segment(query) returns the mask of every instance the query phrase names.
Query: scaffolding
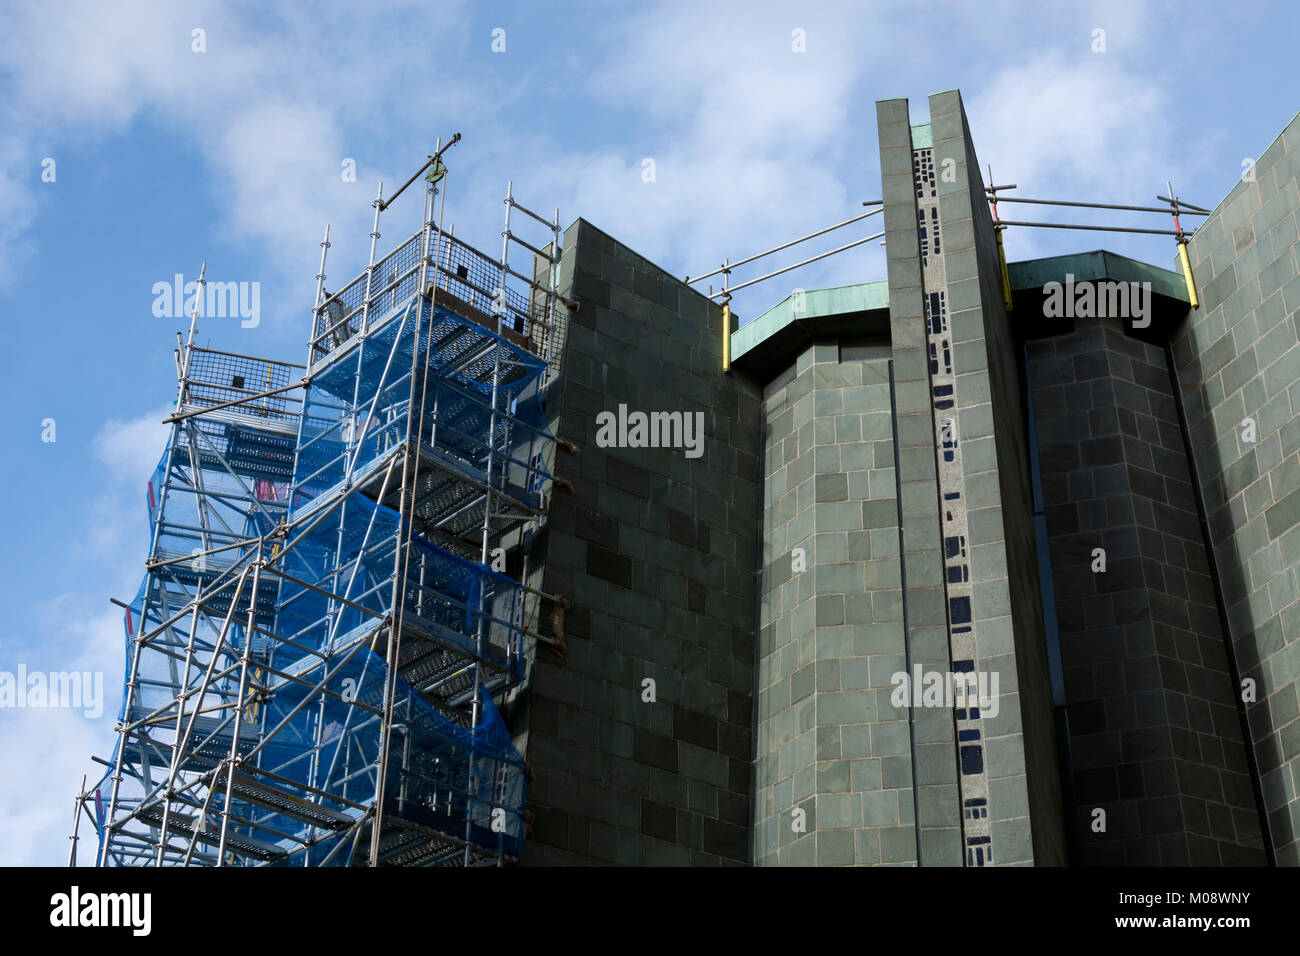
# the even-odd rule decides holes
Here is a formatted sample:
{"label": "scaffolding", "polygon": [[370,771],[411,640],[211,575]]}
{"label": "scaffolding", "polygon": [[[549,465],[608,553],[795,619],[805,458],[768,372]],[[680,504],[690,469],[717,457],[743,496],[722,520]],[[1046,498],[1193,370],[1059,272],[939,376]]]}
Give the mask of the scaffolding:
{"label": "scaffolding", "polygon": [[[126,675],[118,744],[103,780],[78,794],[78,812],[96,824],[99,865],[498,865],[518,856],[525,834],[525,767],[499,710],[521,683],[535,641],[540,592],[527,586],[527,549],[545,517],[553,450],[541,399],[563,338],[558,212],[549,224],[551,243],[540,249],[510,235],[511,189],[501,259],[497,262],[442,229],[447,173],[440,147],[409,183],[426,170],[422,227],[385,257],[375,259],[381,214],[400,193],[376,199],[369,262],[364,272],[335,295],[325,293],[326,228],[306,367],[196,346],[197,311],[177,349],[178,394],[170,439],[146,491],[151,539],[144,581],[125,611]],[[525,278],[508,267],[511,240],[534,252],[533,276]],[[519,581],[504,573],[508,547],[523,556]]]}
{"label": "scaffolding", "polygon": [[735,285],[730,285],[731,272],[739,267],[882,213],[884,208],[882,200],[863,201],[862,206],[877,207],[821,229],[735,261],[724,258],[721,266],[709,272],[683,278],[683,282],[690,285],[719,274],[723,276],[721,291],[715,293],[710,284],[708,298],[721,300],[723,310],[721,328],[722,371],[730,372],[732,323],[731,301],[733,293],[748,287],[883,237],[883,231],[862,237]]}
{"label": "scaffolding", "polygon": [[[1010,312],[1013,305],[1002,234],[1007,226],[1046,228],[1173,236],[1176,241],[1180,266],[1185,281],[1190,307],[1199,309],[1199,300],[1187,248],[1192,235],[1182,228],[1180,215],[1209,216],[1212,211],[1180,199],[1170,181],[1166,181],[1167,196],[1157,195],[1156,200],[1167,203],[1167,207],[1073,201],[1050,200],[1010,196],[999,196],[999,192],[1017,188],[1015,184],[986,186],[985,190],[991,209],[1003,291],[1004,307]],[[1140,227],[1009,220],[998,217],[998,202],[1119,211],[1170,214],[1175,229],[1168,230]],[[993,182],[991,166],[988,181]]]}

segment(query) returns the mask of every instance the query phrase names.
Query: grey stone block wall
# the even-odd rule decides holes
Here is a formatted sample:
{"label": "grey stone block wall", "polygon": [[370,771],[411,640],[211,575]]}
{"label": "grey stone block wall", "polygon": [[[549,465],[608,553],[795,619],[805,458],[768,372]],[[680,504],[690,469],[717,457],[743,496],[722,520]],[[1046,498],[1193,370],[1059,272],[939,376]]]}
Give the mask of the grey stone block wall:
{"label": "grey stone block wall", "polygon": [[[929,378],[924,291],[922,282],[911,132],[907,100],[897,99],[877,102],[878,136],[881,154],[892,357],[895,383],[895,410],[903,532],[903,594],[907,650],[911,667],[945,674],[951,670],[936,461],[936,441]],[[962,866],[963,856],[956,734],[951,709],[912,707],[920,865]]]}
{"label": "grey stone block wall", "polygon": [[[1238,713],[1164,350],[1126,335],[1116,319],[1076,319],[1073,331],[1027,344],[1072,742],[1077,815],[1073,822],[1082,865],[1262,865],[1264,854]],[[1093,828],[1097,809],[1106,812],[1104,832]]]}
{"label": "grey stone block wall", "polygon": [[997,864],[1062,864],[1066,856],[1057,746],[1040,594],[1019,344],[1013,335],[1004,305],[995,235],[973,142],[959,92],[949,91],[929,97],[945,303],[948,312],[955,377],[955,428],[961,474],[953,485],[961,490],[967,521],[966,534],[973,585],[973,614],[979,667],[1000,678],[1000,713],[982,726],[993,840]]}
{"label": "grey stone block wall", "polygon": [[[1300,247],[1297,243],[1300,159],[1300,120],[1298,116],[1255,162],[1252,181],[1240,181],[1197,230],[1188,249],[1201,304],[1171,341],[1185,405],[1239,673],[1255,683],[1255,702],[1249,705],[1248,718],[1277,863],[1300,866],[1300,699],[1296,698],[1300,669],[1300,397]],[[1248,417],[1256,427],[1252,437],[1242,425]]]}
{"label": "grey stone block wall", "polygon": [[[533,822],[522,864],[744,864],[749,856],[754,655],[761,467],[760,394],[756,386],[721,371],[721,310],[696,292],[581,219],[565,233],[561,291],[581,306],[570,317],[561,371],[546,400],[559,437],[577,451],[558,450],[555,473],[574,487],[553,492],[549,524],[530,558],[543,568],[541,587],[574,603],[564,616],[568,651],[563,658],[544,645],[538,648],[528,699],[527,759],[533,776],[527,799]],[[704,413],[704,456],[688,459],[680,448],[598,448],[596,415],[624,404],[631,410]],[[643,700],[645,679],[655,681],[655,702]],[[550,608],[542,608],[542,631],[550,631]]]}
{"label": "grey stone block wall", "polygon": [[[957,93],[931,97],[932,147],[913,150],[905,100],[878,103],[903,523],[904,602],[909,655],[914,667],[945,673],[960,669],[999,679],[997,713],[978,714],[954,708],[913,708],[921,865],[1008,865],[1064,862],[1059,784],[1037,571],[1016,352],[1001,301],[997,261],[973,149]],[[941,428],[950,426],[954,440],[946,443]]]}
{"label": "grey stone block wall", "polygon": [[874,359],[841,361],[839,345],[833,341],[811,346],[765,391],[763,409],[765,427],[764,510],[757,695],[756,801],[753,857],[758,865],[882,865],[915,863],[916,845],[910,733],[907,711],[890,705],[891,677],[905,668],[895,470],[887,347]]}

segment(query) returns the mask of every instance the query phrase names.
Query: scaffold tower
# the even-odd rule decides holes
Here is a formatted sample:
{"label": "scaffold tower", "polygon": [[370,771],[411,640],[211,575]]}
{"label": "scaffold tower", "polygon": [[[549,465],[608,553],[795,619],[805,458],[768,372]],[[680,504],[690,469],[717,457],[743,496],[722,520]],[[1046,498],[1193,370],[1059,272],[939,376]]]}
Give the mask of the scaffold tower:
{"label": "scaffold tower", "polygon": [[[333,295],[325,291],[326,229],[306,367],[196,346],[197,309],[177,350],[178,395],[167,446],[147,490],[151,540],[144,581],[126,611],[126,679],[116,747],[103,780],[78,796],[80,809],[97,824],[99,865],[484,865],[517,858],[525,835],[525,766],[499,709],[521,683],[536,643],[540,593],[527,585],[527,549],[545,520],[553,448],[541,400],[563,336],[564,303],[558,295],[560,227],[517,205],[508,187],[502,259],[495,261],[442,229],[448,175],[442,148],[391,198],[377,197],[366,271]],[[381,213],[425,171],[422,227],[386,256],[375,259]],[[533,246],[510,233],[510,211],[519,209],[549,228],[549,242]],[[535,265],[526,278],[508,265],[511,241],[530,249]],[[523,555],[519,579],[505,574],[507,548]]]}

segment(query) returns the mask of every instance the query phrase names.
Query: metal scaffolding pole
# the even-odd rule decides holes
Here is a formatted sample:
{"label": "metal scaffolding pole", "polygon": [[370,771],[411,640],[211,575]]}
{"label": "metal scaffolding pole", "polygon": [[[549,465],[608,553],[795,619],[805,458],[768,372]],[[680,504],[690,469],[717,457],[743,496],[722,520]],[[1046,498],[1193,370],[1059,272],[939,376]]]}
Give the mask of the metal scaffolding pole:
{"label": "metal scaffolding pole", "polygon": [[[106,817],[107,832],[102,841],[99,864],[106,867],[122,779],[122,763],[128,739],[123,729],[119,727],[119,742],[112,772],[113,785]],[[163,486],[159,491],[159,499],[150,546],[150,555],[155,554],[165,517],[170,474],[180,426],[174,424],[165,457]],[[191,310],[188,334],[181,356],[176,404],[178,408],[185,402],[188,377],[191,366],[197,324],[198,308]],[[137,690],[141,646],[138,633],[135,638],[131,665],[126,685],[128,703]],[[198,296],[202,294],[205,282],[206,262],[201,265]],[[142,607],[142,625],[145,607]],[[146,594],[145,605],[149,602]]]}
{"label": "metal scaffolding pole", "polygon": [[[881,207],[852,217],[832,225],[728,264],[724,261],[724,265],[710,272],[692,277],[686,277],[682,280],[688,284],[692,284],[739,267],[776,252],[780,251],[883,212],[883,204]],[[845,246],[835,252],[850,247]],[[800,264],[816,260],[812,259]]]}
{"label": "metal scaffolding pole", "polygon": [[[1098,231],[1161,235],[1178,236],[1179,232],[1175,230],[1164,230],[1128,227],[1102,226],[1093,225],[1019,221],[1000,219],[999,223],[1004,226],[1021,226]],[[1007,200],[999,199],[1000,203]]]}
{"label": "metal scaffolding pole", "polygon": [[[728,288],[724,284],[724,289],[710,298],[726,297],[739,290],[801,267],[862,244],[885,236],[883,231],[853,241],[787,266],[778,269],[758,277]],[[725,272],[730,273],[729,267]]]}
{"label": "metal scaffolding pole", "polygon": [[[1171,211],[1167,208],[1091,202],[1048,200],[1006,196],[996,197],[996,202],[1002,202],[1056,206],[1092,208],[1109,210],[1151,212],[1167,214]],[[1209,215],[1209,211],[1183,204],[1184,210],[1201,215]],[[993,202],[992,194],[993,187],[988,187],[985,192],[990,193],[990,202]],[[996,189],[1013,188],[1003,186]]]}
{"label": "metal scaffolding pole", "polygon": [[[417,282],[416,317],[406,431],[398,514],[394,576],[385,682],[385,703],[383,716],[370,851],[370,866],[377,866],[384,810],[383,805],[391,740],[394,700],[403,623],[406,572],[408,568],[412,521],[408,513],[408,467],[410,493],[413,497],[417,482],[423,429],[423,407],[428,385],[429,351],[435,317],[437,281],[429,294],[428,342],[423,353],[423,381],[419,392],[420,402],[418,413],[416,407],[416,380],[422,355],[420,341],[423,325],[425,285],[429,263],[437,261],[438,252],[433,247],[435,228],[439,247],[441,242],[441,216],[435,224],[434,211],[439,191],[436,184],[441,180],[444,211],[447,173],[444,165],[438,178],[431,176],[426,180],[419,278]],[[433,157],[440,158],[444,151],[440,141]],[[459,133],[448,144],[448,148],[460,139]]]}
{"label": "metal scaffolding pole", "polygon": [[[178,761],[181,751],[181,731],[184,719],[193,654],[199,616],[199,606],[195,603],[191,618],[191,622],[182,679],[179,685],[181,690],[177,700],[177,715],[174,742],[164,797],[164,807],[160,832],[160,841],[156,866],[162,867],[165,846],[169,843],[168,824],[178,768]],[[231,613],[237,604],[232,601]]]}
{"label": "metal scaffolding pole", "polygon": [[86,791],[87,775],[83,774],[83,778],[78,795],[74,802],[74,821],[68,865],[71,869],[76,866],[80,818],[83,811],[86,797]]}
{"label": "metal scaffolding pole", "polygon": [[[546,428],[516,418],[516,402],[544,382],[558,335],[559,223],[518,208],[551,231],[545,250],[511,235],[504,236],[499,302],[530,327],[521,347],[507,328],[456,312],[476,297],[437,302],[441,279],[475,290],[491,285],[488,257],[462,244],[442,269],[443,165],[426,184],[423,229],[382,260],[376,258],[380,214],[393,200],[377,198],[366,272],[332,298],[324,290],[329,228],[323,241],[307,373],[299,383],[287,365],[195,347],[198,301],[177,352],[178,398],[169,441],[150,499],[151,539],[142,596],[126,608],[130,659],[117,753],[107,765],[114,782],[100,864],[315,865],[352,862],[370,826],[369,862],[502,862],[517,846],[521,790],[522,762],[487,755],[453,728],[482,724],[488,696],[507,693],[523,677],[522,635],[548,640],[526,627],[528,589],[489,568],[496,537],[542,517]],[[335,357],[324,317],[338,325],[336,302],[358,313],[364,334]],[[536,256],[524,299],[509,288],[508,244],[512,237]],[[405,301],[414,280],[413,308],[375,312],[376,304]],[[453,815],[427,837],[426,812]],[[408,382],[395,358],[414,342]],[[510,829],[496,826],[497,803],[509,813]],[[277,397],[306,384],[303,400]],[[470,468],[449,459],[469,448]],[[371,437],[369,423],[385,416],[388,423]],[[346,686],[370,684],[364,701]],[[440,553],[416,534],[452,548]],[[408,269],[415,242],[421,261]],[[87,809],[84,782],[76,807]]]}
{"label": "metal scaffolding pole", "polygon": [[255,630],[256,605],[262,566],[259,545],[259,560],[252,564],[253,580],[249,605],[248,620],[244,637],[244,648],[241,656],[238,694],[233,711],[234,725],[230,754],[227,763],[227,785],[224,805],[222,809],[222,821],[216,866],[223,866],[231,813],[235,774],[240,761],[238,752],[243,722],[247,706],[248,674]]}
{"label": "metal scaffolding pole", "polygon": [[377,241],[380,237],[379,226],[380,215],[383,209],[382,192],[383,186],[382,179],[378,186],[377,196],[373,203],[374,213],[367,267],[365,274],[366,278],[362,304],[362,315],[360,333],[364,337],[368,330],[372,283]]}

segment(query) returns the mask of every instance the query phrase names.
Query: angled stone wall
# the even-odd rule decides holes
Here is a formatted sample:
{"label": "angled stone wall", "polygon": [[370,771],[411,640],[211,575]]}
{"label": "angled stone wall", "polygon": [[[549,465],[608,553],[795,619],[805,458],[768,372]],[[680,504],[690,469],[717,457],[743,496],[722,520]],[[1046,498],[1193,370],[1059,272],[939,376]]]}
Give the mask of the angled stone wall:
{"label": "angled stone wall", "polygon": [[1240,678],[1254,681],[1254,699],[1248,706],[1250,733],[1276,859],[1281,865],[1300,865],[1300,632],[1300,297],[1300,247],[1296,238],[1300,206],[1300,119],[1296,117],[1193,235],[1188,252],[1201,303],[1171,340],[1190,431]]}
{"label": "angled stone wall", "polygon": [[[749,857],[753,689],[760,485],[759,389],[721,370],[721,311],[704,297],[581,219],[565,235],[562,292],[581,306],[570,317],[561,372],[546,401],[559,437],[577,450],[557,452],[556,474],[574,488],[554,492],[548,528],[531,559],[543,562],[542,589],[573,601],[565,616],[567,652],[563,658],[541,646],[532,675],[526,753],[533,776],[527,803],[535,818],[522,863],[745,864]],[[684,448],[599,447],[597,417],[624,405],[631,410],[702,414],[705,437],[700,457],[688,457]],[[644,700],[646,678],[655,681],[655,702]]]}

